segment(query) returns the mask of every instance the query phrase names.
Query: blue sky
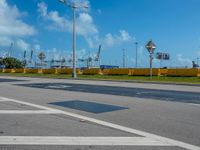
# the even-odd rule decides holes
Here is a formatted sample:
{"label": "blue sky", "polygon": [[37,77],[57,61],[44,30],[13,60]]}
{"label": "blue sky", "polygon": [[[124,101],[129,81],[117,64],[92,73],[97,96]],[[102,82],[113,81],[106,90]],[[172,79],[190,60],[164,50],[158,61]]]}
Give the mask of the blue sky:
{"label": "blue sky", "polygon": [[[169,52],[172,59],[161,64],[168,67],[177,66],[187,66],[191,67],[191,61],[200,58],[200,1],[198,0],[111,0],[75,0],[82,3],[87,3],[91,6],[89,10],[78,10],[77,15],[77,50],[78,58],[87,58],[89,55],[94,57],[98,49],[98,45],[102,44],[101,64],[116,65],[122,66],[122,61],[123,49],[126,49],[127,67],[135,67],[135,42],[138,41],[138,63],[139,67],[148,67],[149,60],[147,51],[144,47],[147,42],[151,39],[156,43],[157,47],[156,52]],[[31,48],[34,52],[34,59],[38,53],[42,51],[46,53],[48,59],[58,59],[63,58],[70,59],[72,50],[72,28],[71,24],[72,18],[72,13],[71,9],[63,5],[56,0],[0,0],[0,55],[5,55],[8,51],[10,43],[13,42],[14,44],[12,55],[17,57],[22,58],[24,50],[27,50],[27,54],[30,55]],[[154,60],[154,67],[160,67],[160,61]]]}

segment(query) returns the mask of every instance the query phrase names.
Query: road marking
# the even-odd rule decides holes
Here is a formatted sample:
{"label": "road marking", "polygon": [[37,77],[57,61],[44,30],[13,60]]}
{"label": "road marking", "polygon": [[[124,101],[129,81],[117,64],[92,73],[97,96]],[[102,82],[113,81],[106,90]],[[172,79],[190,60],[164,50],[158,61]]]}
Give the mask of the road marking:
{"label": "road marking", "polygon": [[52,109],[54,108],[47,107],[40,105],[30,103],[22,101],[12,99],[3,97],[0,97],[1,100],[9,101],[17,103],[22,104],[29,106],[30,106],[41,109],[52,111],[59,111],[61,110]]}
{"label": "road marking", "polygon": [[150,94],[154,92],[155,91],[146,91],[142,92],[138,92],[136,93],[137,95],[146,94]]}
{"label": "road marking", "polygon": [[189,104],[189,105],[196,106],[200,106],[200,104],[190,103]]}
{"label": "road marking", "polygon": [[69,88],[73,86],[60,85],[53,85],[51,86],[47,86],[47,88],[56,88],[56,89]]}
{"label": "road marking", "polygon": [[0,114],[57,114],[60,112],[56,111],[42,110],[0,110]]}
{"label": "road marking", "polygon": [[3,145],[92,145],[111,146],[117,145],[124,146],[174,146],[169,144],[158,141],[153,140],[145,137],[67,137],[61,136],[63,137],[55,136],[0,136],[0,144]]}
{"label": "road marking", "polygon": [[44,106],[39,105],[26,102],[23,102],[18,100],[10,99],[2,97],[0,97],[0,99],[12,101],[14,102],[23,104],[38,108],[43,109],[49,110],[51,111],[55,111],[61,114],[62,114],[76,118],[84,120],[97,124],[107,127],[108,127],[119,130],[130,133],[136,134],[147,138],[150,139],[171,145],[177,146],[183,148],[190,150],[200,150],[200,147],[190,144],[176,140],[164,137],[157,135],[142,131],[127,127],[115,124],[109,122],[103,121],[96,119],[84,116],[69,112],[56,109]]}
{"label": "road marking", "polygon": [[0,102],[5,102],[9,100],[4,100],[0,99]]}

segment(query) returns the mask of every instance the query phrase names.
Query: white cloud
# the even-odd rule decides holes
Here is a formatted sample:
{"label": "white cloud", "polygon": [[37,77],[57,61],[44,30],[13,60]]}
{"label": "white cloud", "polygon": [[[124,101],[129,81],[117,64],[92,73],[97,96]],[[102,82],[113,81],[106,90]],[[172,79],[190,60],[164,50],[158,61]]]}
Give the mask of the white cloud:
{"label": "white cloud", "polygon": [[28,43],[21,39],[18,39],[15,43],[15,47],[18,49],[22,51],[26,51],[24,50],[29,51],[30,51],[30,45]]}
{"label": "white cloud", "polygon": [[104,48],[111,47],[116,45],[120,45],[120,44],[133,41],[135,38],[131,36],[128,32],[124,30],[120,30],[118,34],[113,34],[109,33],[104,36],[106,37],[100,38],[99,39],[99,35],[98,35],[91,37],[87,37],[87,42],[88,42],[90,47],[93,48],[99,47],[97,46],[100,44],[102,44]]}
{"label": "white cloud", "polygon": [[[23,17],[27,15],[27,13],[25,12],[20,12],[20,10],[15,5],[13,6],[9,5],[7,1],[5,0],[0,0],[0,44],[0,48],[6,50],[6,52],[7,54],[11,44],[12,42],[13,44],[13,55],[18,55],[22,51],[26,50],[30,50],[30,44],[29,44],[22,39],[24,37],[31,36],[35,34],[36,34],[36,30],[33,26],[29,25],[23,21]],[[3,53],[2,50],[1,53]]]}
{"label": "white cloud", "polygon": [[93,18],[87,13],[80,13],[77,19],[77,33],[83,36],[86,36],[93,35],[98,33],[98,29],[97,28],[94,24],[93,22]]}
{"label": "white cloud", "polygon": [[38,11],[42,17],[46,17],[47,15],[47,4],[43,2],[39,3],[38,4]]}
{"label": "white cloud", "polygon": [[[90,48],[94,48],[98,47],[99,44],[101,44],[105,47],[111,47],[117,45],[119,45],[125,42],[129,42],[135,39],[125,30],[119,30],[119,34],[114,34],[108,33],[103,37],[99,37],[99,32],[97,27],[94,23],[92,16],[86,12],[80,12],[76,20],[76,28],[77,34],[83,36],[87,42]],[[54,30],[72,32],[72,21],[60,15],[58,11],[48,11],[48,7],[46,3],[42,2],[38,4],[38,11],[40,15],[41,18],[48,24],[47,27],[48,29],[52,29]],[[76,1],[76,2],[89,4],[89,1],[77,0]],[[70,0],[73,1],[74,3],[74,0]]]}
{"label": "white cloud", "polygon": [[120,42],[121,41],[131,41],[133,39],[128,32],[124,30],[120,30],[120,36],[118,36]]}
{"label": "white cloud", "polygon": [[120,30],[118,35],[113,35],[110,33],[105,36],[104,43],[108,46],[118,45],[122,43],[123,42],[128,42],[132,40],[133,39],[135,38],[132,38],[128,32],[124,30]]}
{"label": "white cloud", "polygon": [[[40,14],[40,15],[44,20],[49,21],[51,22],[48,27],[48,28],[56,30],[72,32],[72,21],[67,19],[68,18],[63,17],[59,15],[58,11],[48,11],[48,7],[46,3],[42,2],[38,4],[38,11]],[[79,14],[76,21],[77,22],[76,26],[77,34],[84,36],[88,36],[89,35],[98,33],[98,31],[96,27],[93,22],[93,18],[87,13],[84,12],[80,13]]]}
{"label": "white cloud", "polygon": [[138,54],[139,56],[143,56],[144,50],[144,46],[140,46],[138,50]]}
{"label": "white cloud", "polygon": [[184,58],[182,54],[178,54],[177,57],[177,59],[178,63],[177,61],[178,65],[183,66],[191,66],[192,64],[192,60],[188,58]]}
{"label": "white cloud", "polygon": [[33,47],[33,48],[35,51],[39,51],[41,48],[39,44],[35,44]]}
{"label": "white cloud", "polygon": [[200,51],[197,51],[197,56],[200,57]]}
{"label": "white cloud", "polygon": [[48,19],[53,22],[55,27],[57,28],[57,27],[61,30],[68,30],[71,23],[67,20],[66,21],[64,17],[60,17],[57,11],[52,11],[48,14],[47,19]]}
{"label": "white cloud", "polygon": [[115,44],[115,40],[114,36],[110,33],[109,33],[107,34],[106,34],[105,38],[103,40],[104,45],[109,47],[114,45]]}
{"label": "white cloud", "polygon": [[87,42],[90,48],[95,48],[100,44],[102,44],[102,39],[101,41],[98,34],[95,35],[91,36],[89,36],[85,37],[85,39]]}
{"label": "white cloud", "polygon": [[0,37],[0,46],[6,47],[10,45],[13,41],[11,38],[7,37]]}
{"label": "white cloud", "polygon": [[0,0],[0,19],[1,17],[0,26],[0,35],[3,36],[18,36],[22,37],[23,36],[28,36],[33,35],[37,32],[36,31],[34,27],[27,24],[20,19],[22,18],[24,13],[21,13],[16,6],[9,6],[6,0]]}

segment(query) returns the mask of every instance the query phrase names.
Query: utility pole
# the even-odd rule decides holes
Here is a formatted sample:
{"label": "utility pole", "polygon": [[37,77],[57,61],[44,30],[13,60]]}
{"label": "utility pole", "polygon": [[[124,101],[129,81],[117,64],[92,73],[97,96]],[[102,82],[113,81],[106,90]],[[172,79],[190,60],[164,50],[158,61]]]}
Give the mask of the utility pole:
{"label": "utility pole", "polygon": [[76,79],[77,78],[76,69],[76,23],[75,19],[76,15],[76,11],[75,8],[77,7],[73,6],[72,5],[73,13],[73,69],[72,78]]}
{"label": "utility pole", "polygon": [[139,67],[138,66],[137,62],[138,64],[138,55],[137,57],[138,53],[138,42],[135,42],[136,48],[136,54],[135,58],[136,56],[135,61],[135,68]]}
{"label": "utility pole", "polygon": [[123,68],[127,67],[126,66],[126,56],[125,51],[127,50],[123,49]]}
{"label": "utility pole", "polygon": [[14,43],[13,45],[13,41],[10,45],[10,48],[8,53],[8,57],[12,57],[12,50]]}
{"label": "utility pole", "polygon": [[68,0],[59,0],[60,2],[67,6],[71,8],[73,12],[73,54],[72,59],[73,65],[72,78],[76,79],[77,78],[76,67],[76,9],[85,8],[87,9],[89,7],[86,5],[81,5],[74,3],[69,3]]}
{"label": "utility pole", "polygon": [[197,65],[199,65],[199,60],[200,58],[197,58]]}

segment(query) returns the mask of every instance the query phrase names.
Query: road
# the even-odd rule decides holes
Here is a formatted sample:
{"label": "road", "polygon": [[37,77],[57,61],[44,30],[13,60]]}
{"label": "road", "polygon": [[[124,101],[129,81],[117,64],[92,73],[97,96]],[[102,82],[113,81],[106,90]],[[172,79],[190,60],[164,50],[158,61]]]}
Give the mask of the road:
{"label": "road", "polygon": [[183,150],[187,149],[194,150],[200,150],[200,86],[172,85],[119,82],[60,79],[32,78],[12,77],[0,76],[0,149],[24,150],[29,149],[33,150],[48,149],[55,149],[62,150],[66,149],[79,150],[86,150],[90,149],[101,150],[107,149],[132,150]]}

